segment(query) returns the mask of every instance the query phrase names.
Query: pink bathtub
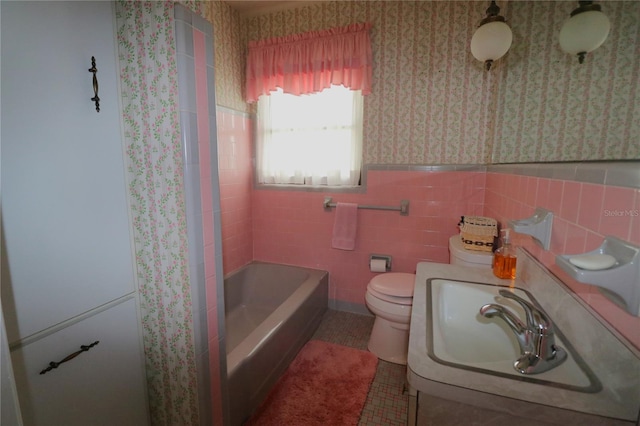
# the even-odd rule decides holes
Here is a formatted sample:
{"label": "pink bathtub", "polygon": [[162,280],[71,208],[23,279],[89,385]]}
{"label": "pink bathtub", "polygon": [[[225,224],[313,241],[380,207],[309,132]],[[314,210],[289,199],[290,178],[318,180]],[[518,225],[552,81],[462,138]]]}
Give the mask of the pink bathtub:
{"label": "pink bathtub", "polygon": [[328,273],[324,271],[277,264],[254,262],[233,273],[224,279],[227,370],[231,425],[241,425],[258,406],[301,348],[315,332],[328,306]]}

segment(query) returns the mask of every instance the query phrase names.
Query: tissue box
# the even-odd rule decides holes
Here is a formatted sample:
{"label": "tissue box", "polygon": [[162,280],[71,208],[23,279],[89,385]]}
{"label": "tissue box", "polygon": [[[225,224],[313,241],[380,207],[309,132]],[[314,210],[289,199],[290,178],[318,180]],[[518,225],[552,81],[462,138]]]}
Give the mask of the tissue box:
{"label": "tissue box", "polygon": [[495,244],[495,239],[498,235],[497,226],[497,221],[493,218],[478,216],[462,216],[459,226],[461,233],[461,240],[465,249],[489,252],[493,251]]}

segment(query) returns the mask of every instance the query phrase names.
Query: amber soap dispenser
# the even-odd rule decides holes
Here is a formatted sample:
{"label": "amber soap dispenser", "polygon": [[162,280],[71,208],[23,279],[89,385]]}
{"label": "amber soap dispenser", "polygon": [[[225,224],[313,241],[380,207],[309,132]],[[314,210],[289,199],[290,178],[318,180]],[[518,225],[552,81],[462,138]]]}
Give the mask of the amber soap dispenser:
{"label": "amber soap dispenser", "polygon": [[511,244],[510,237],[510,228],[500,230],[500,247],[494,252],[493,265],[493,274],[499,278],[506,279],[515,279],[516,273],[516,263],[517,259],[516,250]]}

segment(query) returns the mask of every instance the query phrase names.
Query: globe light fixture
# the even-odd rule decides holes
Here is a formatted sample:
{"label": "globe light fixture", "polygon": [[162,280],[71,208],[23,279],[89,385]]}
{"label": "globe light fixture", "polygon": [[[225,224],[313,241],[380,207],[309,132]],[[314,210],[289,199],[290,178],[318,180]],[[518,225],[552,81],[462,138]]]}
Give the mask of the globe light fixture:
{"label": "globe light fixture", "polygon": [[610,22],[608,18],[601,10],[600,5],[595,4],[591,1],[579,1],[579,7],[575,9],[571,12],[570,17],[564,24],[559,35],[559,41],[561,49],[570,54],[578,56],[579,63],[583,63],[587,53],[591,52],[601,46],[607,38],[610,30]]}
{"label": "globe light fixture", "polygon": [[508,51],[512,43],[512,32],[509,26],[505,23],[505,18],[499,15],[500,10],[495,1],[492,1],[489,7],[486,11],[487,16],[481,21],[471,40],[471,52],[476,59],[484,63],[487,71],[491,68],[493,62],[504,56]]}

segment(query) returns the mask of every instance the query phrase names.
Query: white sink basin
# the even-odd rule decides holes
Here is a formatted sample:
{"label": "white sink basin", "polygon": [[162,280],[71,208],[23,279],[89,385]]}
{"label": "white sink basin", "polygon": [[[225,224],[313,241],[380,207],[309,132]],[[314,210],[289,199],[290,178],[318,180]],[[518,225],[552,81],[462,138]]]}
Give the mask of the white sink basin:
{"label": "white sink basin", "polygon": [[[513,364],[520,355],[520,348],[514,333],[501,318],[485,318],[478,312],[481,306],[491,303],[497,303],[506,307],[520,317],[524,321],[524,311],[518,303],[499,295],[498,290],[506,288],[488,284],[442,279],[430,279],[427,283],[427,306],[431,308],[430,324],[427,324],[427,333],[431,332],[427,339],[430,358],[440,363],[452,366],[515,379],[587,392],[598,392],[601,386],[597,379],[574,350],[570,343],[565,340],[556,325],[555,330],[555,343],[567,351],[568,357],[563,363],[548,371],[534,375],[530,374],[524,375],[514,369]],[[525,291],[517,288],[507,288],[519,296],[537,305],[532,295]]]}

